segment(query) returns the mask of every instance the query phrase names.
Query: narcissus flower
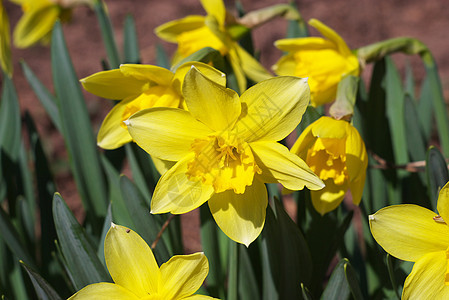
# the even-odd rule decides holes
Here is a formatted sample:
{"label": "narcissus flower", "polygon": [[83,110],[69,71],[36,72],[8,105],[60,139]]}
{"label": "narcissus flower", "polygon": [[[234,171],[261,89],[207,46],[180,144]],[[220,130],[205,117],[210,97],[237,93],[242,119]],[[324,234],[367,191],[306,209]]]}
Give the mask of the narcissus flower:
{"label": "narcissus flower", "polygon": [[326,185],[322,190],[311,192],[312,202],[315,209],[322,215],[335,209],[342,201],[348,189],[350,189],[352,195],[353,203],[357,205],[360,203],[363,191],[365,181],[368,159],[364,143],[358,132],[349,122],[342,120],[336,120],[330,117],[321,117],[305,129],[292,147],[291,151],[302,158]]}
{"label": "narcissus flower", "polygon": [[14,44],[19,48],[25,48],[31,46],[37,42],[41,42],[45,43],[49,41],[51,31],[55,22],[59,19],[62,21],[69,20],[71,13],[71,9],[75,6],[83,4],[92,4],[94,0],[13,0],[11,1],[21,5],[24,13],[14,30]]}
{"label": "narcissus flower", "polygon": [[212,80],[217,82],[222,85],[226,85],[226,79],[225,74],[205,64],[197,62],[190,62],[179,67],[174,73],[164,68],[150,65],[132,64],[127,64],[121,65],[119,69],[110,70],[96,73],[81,80],[83,85],[86,90],[100,97],[117,100],[123,100],[113,107],[104,120],[100,128],[97,138],[97,142],[99,146],[105,149],[114,149],[132,141],[125,124],[123,121],[136,112],[146,108],[167,106],[168,107],[183,107],[184,104],[181,90],[185,74],[186,74],[193,64]]}
{"label": "narcissus flower", "polygon": [[160,38],[170,42],[178,44],[178,48],[174,58],[173,63],[175,64],[182,59],[205,47],[212,47],[228,58],[237,79],[240,92],[244,91],[247,85],[246,76],[256,82],[272,77],[259,62],[243,49],[230,35],[226,22],[230,16],[226,11],[224,4],[222,0],[200,0],[208,15],[206,17],[194,15],[166,23],[156,28],[155,32]]}
{"label": "narcissus flower", "polygon": [[208,261],[204,253],[196,253],[189,255],[177,255],[173,257],[159,268],[151,249],[137,233],[123,226],[112,224],[106,236],[104,249],[106,264],[114,283],[98,283],[89,285],[79,291],[68,299],[135,299],[168,300],[187,299],[191,300],[210,299],[216,299],[211,297],[194,294],[201,286],[209,271]]}
{"label": "narcissus flower", "polygon": [[9,19],[7,14],[4,8],[1,0],[0,1],[0,66],[5,73],[10,76],[12,75],[12,64],[10,44],[10,34]]}
{"label": "narcissus flower", "polygon": [[152,108],[136,113],[126,121],[130,133],[137,144],[154,157],[178,162],[162,176],[155,189],[151,203],[151,213],[167,213],[180,214],[188,212],[208,201],[209,207],[216,222],[226,235],[237,242],[249,245],[260,233],[264,225],[267,202],[266,182],[278,182],[292,190],[302,189],[305,185],[311,189],[323,188],[323,183],[300,158],[289,152],[287,148],[276,142],[284,138],[298,125],[309,101],[309,91],[306,80],[294,77],[277,77],[260,82],[243,93],[240,98],[236,92],[226,88],[208,79],[194,67],[185,76],[183,91],[188,111],[174,108]]}
{"label": "narcissus flower", "polygon": [[412,271],[405,281],[402,295],[402,299],[449,299],[449,227],[446,222],[449,218],[449,183],[440,190],[437,206],[439,216],[432,211],[416,205],[407,204],[388,206],[369,216],[370,229],[375,240],[385,251],[402,260],[415,262]]}
{"label": "narcissus flower", "polygon": [[311,93],[311,105],[316,106],[331,102],[335,99],[338,84],[344,75],[352,75],[357,76],[359,73],[359,65],[357,57],[353,54],[344,41],[336,32],[319,21],[315,19],[310,19],[309,24],[317,29],[326,39],[318,37],[296,38],[279,40],[274,43],[276,47],[288,53],[279,60],[273,67],[276,74],[281,75],[292,75],[302,77],[309,77],[309,82]]}

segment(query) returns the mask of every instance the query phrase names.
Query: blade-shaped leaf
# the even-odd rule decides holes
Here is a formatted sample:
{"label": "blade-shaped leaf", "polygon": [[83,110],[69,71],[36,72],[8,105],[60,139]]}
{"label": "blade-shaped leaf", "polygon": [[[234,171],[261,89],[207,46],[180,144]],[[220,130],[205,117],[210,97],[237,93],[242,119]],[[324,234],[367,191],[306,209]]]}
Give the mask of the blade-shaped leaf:
{"label": "blade-shaped leaf", "polygon": [[95,249],[91,244],[83,228],[77,221],[68,207],[62,198],[60,194],[56,193],[53,199],[53,213],[57,235],[62,253],[64,257],[73,285],[77,291],[89,284],[101,282],[112,282],[109,275],[98,258]]}
{"label": "blade-shaped leaf", "polygon": [[54,289],[41,275],[21,261],[21,266],[25,269],[29,276],[36,292],[38,299],[43,300],[58,300],[62,299]]}
{"label": "blade-shaped leaf", "polygon": [[333,272],[321,297],[321,299],[326,300],[347,300],[350,294],[350,290],[345,274],[345,267],[348,262],[345,258],[338,263]]}
{"label": "blade-shaped leaf", "polygon": [[441,153],[438,149],[434,147],[430,147],[427,153],[426,165],[426,169],[428,184],[428,190],[433,210],[436,212],[438,195],[440,190],[449,180],[449,175],[446,161]]}
{"label": "blade-shaped leaf", "polygon": [[21,143],[21,124],[19,104],[16,91],[13,84],[12,79],[7,76],[3,76],[3,84],[0,107],[0,149],[13,161],[17,161]]}
{"label": "blade-shaped leaf", "polygon": [[123,44],[124,49],[125,63],[139,63],[140,59],[138,41],[136,29],[135,25],[135,21],[131,15],[127,15],[125,20],[124,31],[124,46]]}
{"label": "blade-shaped leaf", "polygon": [[117,44],[116,44],[110,19],[107,13],[106,7],[106,3],[101,0],[97,0],[99,1],[94,1],[94,8],[100,27],[103,43],[105,46],[110,66],[110,68],[118,68],[120,64],[120,59],[117,48]]}

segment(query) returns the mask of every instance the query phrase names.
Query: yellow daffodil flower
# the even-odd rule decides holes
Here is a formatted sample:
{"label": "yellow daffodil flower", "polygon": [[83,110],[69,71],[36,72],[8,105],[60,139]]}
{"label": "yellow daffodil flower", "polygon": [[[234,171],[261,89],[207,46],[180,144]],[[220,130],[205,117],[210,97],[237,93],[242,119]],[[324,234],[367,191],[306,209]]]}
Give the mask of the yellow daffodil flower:
{"label": "yellow daffodil flower", "polygon": [[205,47],[212,47],[228,58],[236,77],[240,92],[244,91],[247,85],[246,76],[256,82],[272,77],[264,67],[238,44],[231,36],[228,31],[226,21],[228,16],[224,4],[222,0],[200,0],[208,15],[206,17],[194,15],[166,23],[156,28],[155,32],[161,39],[178,44],[178,48],[174,58],[173,63],[175,64],[184,58]]}
{"label": "yellow daffodil flower", "polygon": [[212,80],[217,82],[222,85],[226,85],[226,79],[225,74],[205,64],[197,62],[190,62],[179,67],[175,73],[164,68],[150,65],[130,64],[121,65],[119,69],[110,70],[96,73],[81,80],[83,85],[86,90],[98,96],[109,99],[122,100],[108,113],[101,126],[97,138],[97,142],[99,146],[105,149],[115,149],[127,143],[133,141],[123,121],[128,119],[131,115],[140,110],[152,107],[183,107],[183,97],[181,92],[184,76],[193,64]]}
{"label": "yellow daffodil flower", "polygon": [[331,102],[335,99],[338,84],[344,75],[353,75],[357,76],[359,73],[359,65],[357,57],[353,54],[344,41],[336,32],[319,21],[315,19],[310,19],[309,24],[317,29],[326,39],[318,37],[296,38],[279,40],[274,43],[276,47],[288,53],[279,60],[273,67],[276,74],[281,75],[292,75],[302,77],[309,77],[309,82],[311,93],[311,105],[316,106]]}
{"label": "yellow daffodil flower", "polygon": [[405,281],[401,299],[449,299],[449,227],[446,222],[449,218],[449,183],[440,190],[437,206],[439,215],[432,211],[416,205],[407,204],[388,206],[369,216],[370,229],[375,240],[385,251],[402,260],[415,262],[412,271]]}
{"label": "yellow daffodil flower", "polygon": [[206,299],[216,299],[211,297],[194,294],[201,286],[209,271],[208,261],[204,253],[196,253],[189,255],[177,255],[173,257],[159,268],[151,249],[137,233],[123,226],[112,224],[105,238],[104,252],[106,264],[114,283],[97,283],[86,286],[68,299],[130,299],[172,300],[183,299],[195,300]]}
{"label": "yellow daffodil flower", "polygon": [[11,77],[13,68],[12,67],[11,51],[10,44],[10,34],[9,19],[4,8],[1,0],[0,1],[0,66],[5,73]]}
{"label": "yellow daffodil flower", "polygon": [[309,91],[306,80],[294,77],[277,77],[260,82],[243,93],[240,98],[237,93],[210,80],[193,67],[185,77],[183,91],[188,111],[174,108],[152,108],[135,113],[126,122],[130,133],[136,143],[151,155],[166,160],[178,162],[162,176],[155,189],[151,203],[151,213],[167,213],[180,214],[188,212],[198,207],[207,201],[214,219],[226,235],[235,241],[248,245],[258,237],[264,225],[267,203],[267,192],[264,183],[279,183],[292,190],[302,189],[305,185],[311,189],[319,189],[324,186],[322,182],[299,157],[289,152],[287,148],[276,142],[286,137],[298,125],[309,101]]}
{"label": "yellow daffodil flower", "polygon": [[358,132],[349,122],[342,120],[336,120],[330,117],[321,117],[305,129],[293,146],[291,151],[303,159],[325,184],[325,188],[321,190],[311,192],[312,203],[315,209],[322,215],[334,210],[342,201],[348,189],[351,191],[353,203],[357,205],[360,203],[363,191],[365,181],[368,159],[364,143]]}
{"label": "yellow daffodil flower", "polygon": [[82,4],[92,4],[93,0],[11,0],[14,2],[22,6],[23,15],[15,27],[13,35],[15,46],[19,48],[26,48],[33,45],[38,42],[46,43],[49,41],[51,32],[54,24],[58,19],[65,21],[69,19],[71,14],[71,10],[74,6]]}

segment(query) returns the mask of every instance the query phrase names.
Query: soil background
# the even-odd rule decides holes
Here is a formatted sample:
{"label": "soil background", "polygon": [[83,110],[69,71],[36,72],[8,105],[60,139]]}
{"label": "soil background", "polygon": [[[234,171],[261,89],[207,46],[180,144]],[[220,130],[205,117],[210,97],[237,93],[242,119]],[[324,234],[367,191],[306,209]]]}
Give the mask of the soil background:
{"label": "soil background", "polygon": [[[432,52],[439,67],[445,98],[449,99],[449,43],[448,39],[449,17],[449,0],[333,0],[296,0],[297,4],[304,19],[317,18],[338,32],[345,40],[350,48],[356,48],[392,37],[407,36],[417,38],[426,44]],[[43,139],[45,150],[51,161],[58,189],[80,221],[84,215],[78,194],[67,164],[67,156],[62,138],[51,123],[45,111],[23,76],[19,62],[23,58],[48,88],[53,91],[52,84],[49,46],[35,46],[26,50],[13,49],[14,69],[14,81],[18,92],[21,109],[30,111],[38,126],[38,130]],[[154,28],[166,22],[194,14],[205,15],[199,0],[166,0],[162,1],[150,0],[106,0],[118,43],[121,48],[123,40],[123,26],[126,15],[131,14],[135,18],[141,51],[142,63],[155,64],[155,45],[160,42],[171,55],[175,49],[175,45],[166,43],[158,39],[153,32]],[[102,42],[98,23],[94,12],[86,7],[79,7],[74,10],[71,22],[64,25],[64,33],[78,78],[82,78],[102,70],[101,62],[106,56]],[[256,50],[260,51],[262,64],[269,69],[283,54],[273,46],[273,42],[285,37],[287,24],[285,20],[277,19],[261,26],[252,32]],[[102,121],[112,105],[111,102],[84,92],[92,122],[93,129],[96,133]],[[198,222],[198,212],[192,212],[182,218],[187,221],[184,227],[186,252],[202,250],[197,230]],[[287,1],[263,0],[256,1],[240,0],[246,12]],[[22,13],[19,7],[7,1],[2,1],[10,17],[11,29],[15,26]],[[402,55],[395,55],[400,66],[404,65],[404,60],[409,60],[418,73],[417,80],[422,79],[423,69],[419,58]],[[230,11],[234,13],[234,1],[224,1]],[[364,71],[364,78],[369,78],[370,67]],[[318,35],[316,31],[311,30],[311,35]]]}

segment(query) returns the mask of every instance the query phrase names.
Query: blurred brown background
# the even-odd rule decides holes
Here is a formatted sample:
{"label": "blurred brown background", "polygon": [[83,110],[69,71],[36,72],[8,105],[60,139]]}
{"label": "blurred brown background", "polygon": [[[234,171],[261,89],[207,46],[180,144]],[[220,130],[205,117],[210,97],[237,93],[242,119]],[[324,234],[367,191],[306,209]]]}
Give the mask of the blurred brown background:
{"label": "blurred brown background", "polygon": [[[438,64],[446,99],[449,95],[449,44],[448,39],[449,17],[449,1],[445,0],[420,1],[416,0],[320,0],[296,0],[297,4],[304,19],[317,18],[338,32],[346,41],[351,49],[393,37],[406,36],[418,38],[428,46],[433,53]],[[13,49],[14,69],[14,80],[19,96],[22,110],[29,110],[38,124],[38,130],[43,138],[46,153],[57,167],[52,171],[58,174],[57,179],[58,189],[80,219],[83,215],[81,205],[71,175],[68,171],[63,140],[50,122],[43,108],[25,80],[19,64],[20,59],[25,60],[46,86],[52,89],[51,79],[50,52],[48,47],[36,46],[25,50]],[[129,13],[135,17],[143,63],[155,64],[155,43],[161,43],[171,54],[176,47],[158,40],[153,31],[155,27],[166,22],[192,14],[205,14],[198,0],[156,0],[106,0],[119,47],[122,45],[122,30],[125,17]],[[63,24],[68,46],[78,77],[81,78],[102,70],[100,62],[106,56],[102,43],[98,24],[94,12],[84,6],[74,10],[72,21],[68,24]],[[287,23],[282,19],[277,19],[254,30],[253,35],[256,49],[261,51],[261,60],[265,67],[269,68],[281,57],[281,52],[273,47],[273,42],[284,37]],[[110,102],[85,93],[95,132],[111,106]],[[242,0],[243,7],[247,11],[287,2],[279,0],[262,0],[256,1]],[[10,18],[11,27],[14,27],[22,13],[20,8],[7,1],[3,1]],[[418,73],[418,81],[423,70],[418,58],[410,57],[411,64]],[[402,55],[395,55],[399,64],[403,65],[406,58]],[[234,13],[234,1],[225,1],[228,8]],[[193,250],[198,247],[198,238],[192,237],[197,242],[192,245]],[[369,76],[369,68],[364,72],[364,77]],[[312,30],[312,35],[317,35],[316,31]]]}

